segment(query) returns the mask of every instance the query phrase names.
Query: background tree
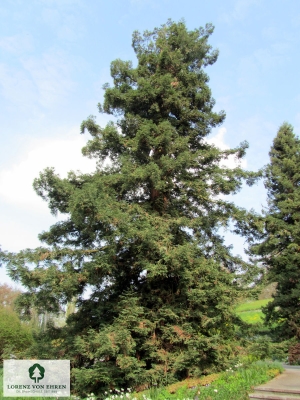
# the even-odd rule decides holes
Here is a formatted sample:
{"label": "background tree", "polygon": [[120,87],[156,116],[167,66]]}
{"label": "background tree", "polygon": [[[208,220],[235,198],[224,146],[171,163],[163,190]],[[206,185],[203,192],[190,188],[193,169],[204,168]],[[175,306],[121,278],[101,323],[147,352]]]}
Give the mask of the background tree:
{"label": "background tree", "polygon": [[17,298],[21,293],[21,291],[17,289],[14,289],[7,284],[6,283],[4,284],[0,284],[0,307],[6,307],[12,309],[14,308],[14,304]]}
{"label": "background tree", "polygon": [[276,331],[280,339],[295,337],[300,338],[300,140],[295,136],[292,125],[284,123],[278,131],[270,151],[270,162],[265,171],[265,186],[268,191],[268,207],[265,219],[265,229],[260,243],[253,246],[252,251],[255,255],[259,255],[267,268],[267,277],[270,282],[277,282],[276,292],[273,296],[274,300],[265,308],[266,320],[270,324],[277,323]]}
{"label": "background tree", "polygon": [[[116,60],[110,65],[114,86],[105,85],[105,100],[99,111],[120,117],[102,129],[92,116],[82,123],[82,133],[87,130],[93,137],[83,149],[83,154],[98,159],[97,171],[92,174],[69,173],[68,178],[62,179],[51,169],[46,169],[34,183],[35,191],[48,202],[51,212],[67,214],[69,218],[52,226],[48,232],[44,232],[38,237],[48,246],[13,254],[6,254],[4,258],[14,279],[19,279],[28,289],[19,302],[20,307],[29,309],[33,306],[53,312],[58,311],[61,304],[77,297],[77,312],[70,315],[65,328],[49,330],[48,355],[71,358],[76,389],[82,393],[102,391],[109,385],[165,384],[222,366],[234,352],[233,340],[235,336],[233,304],[238,292],[240,277],[234,272],[249,267],[238,257],[234,257],[218,232],[219,228],[228,226],[231,221],[239,223],[252,216],[219,196],[238,192],[244,179],[251,185],[257,176],[238,167],[234,169],[222,167],[220,163],[232,154],[238,159],[244,156],[247,143],[242,143],[238,148],[222,151],[206,142],[207,135],[224,120],[226,114],[213,112],[214,101],[207,83],[209,79],[203,68],[216,62],[217,54],[207,42],[214,29],[211,25],[189,32],[184,23],[170,22],[143,35],[133,33],[133,46],[138,62],[135,69],[129,61]],[[89,299],[84,299],[83,294],[88,287],[92,293]],[[33,270],[29,267],[33,262],[38,266]]]}

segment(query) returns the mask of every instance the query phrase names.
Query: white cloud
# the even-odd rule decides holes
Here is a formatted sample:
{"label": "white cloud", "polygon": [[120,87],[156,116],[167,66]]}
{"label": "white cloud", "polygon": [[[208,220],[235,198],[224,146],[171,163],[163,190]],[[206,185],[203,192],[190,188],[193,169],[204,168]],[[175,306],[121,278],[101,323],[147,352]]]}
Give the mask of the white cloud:
{"label": "white cloud", "polygon": [[46,203],[41,200],[35,193],[32,187],[33,180],[37,177],[40,171],[47,167],[55,167],[56,172],[62,176],[66,176],[68,171],[73,170],[79,170],[83,172],[91,172],[95,170],[96,166],[95,160],[88,159],[81,154],[81,149],[85,144],[85,137],[77,133],[79,129],[75,128],[62,138],[33,140],[29,143],[25,153],[21,160],[10,167],[0,172],[0,198],[6,202],[36,213],[49,213]]}
{"label": "white cloud", "polygon": [[66,99],[73,89],[75,85],[71,78],[72,67],[66,56],[62,52],[51,49],[38,57],[30,56],[20,58],[21,66],[14,67],[4,64],[0,64],[0,87],[3,97],[13,104],[32,111],[39,109],[41,106],[47,109],[61,105]]}
{"label": "white cloud", "polygon": [[[38,239],[38,234],[45,230],[47,231],[49,227],[57,222],[66,218],[64,215],[52,216],[48,207],[47,203],[37,196],[32,187],[33,181],[44,168],[54,166],[56,173],[65,178],[70,170],[85,172],[87,173],[94,171],[96,167],[96,160],[91,160],[81,155],[81,148],[86,144],[86,137],[78,134],[78,129],[74,128],[60,138],[48,139],[31,140],[24,152],[23,157],[17,162],[0,171],[0,218],[1,222],[0,237],[0,245],[3,250],[13,251],[17,252],[26,248],[34,248],[41,245]],[[5,277],[5,269],[0,269],[0,279],[6,282],[10,282],[9,278]]]}
{"label": "white cloud", "polygon": [[[62,218],[52,216],[48,209],[48,215],[40,217],[35,213],[27,211],[25,219],[19,218],[12,219],[10,216],[1,216],[1,229],[0,242],[2,250],[7,250],[11,252],[17,252],[26,248],[35,248],[41,246],[40,242],[37,235],[43,231],[48,229],[49,227]],[[47,212],[47,207],[44,208]],[[32,220],[31,224],[29,220]]]}
{"label": "white cloud", "polygon": [[[221,150],[226,150],[230,149],[230,146],[225,143],[224,137],[228,130],[224,127],[220,127],[216,135],[206,140],[209,144],[213,144]],[[237,160],[235,156],[234,155],[230,155],[227,160],[222,160],[221,164],[228,168],[234,168],[239,166],[243,168],[247,168],[247,163],[246,159]]]}
{"label": "white cloud", "polygon": [[[29,141],[21,159],[0,172],[0,218],[1,222],[0,237],[0,245],[2,250],[6,250],[16,252],[26,248],[34,248],[41,245],[38,239],[38,234],[50,228],[50,226],[65,218],[65,215],[52,216],[48,208],[47,203],[37,196],[32,187],[33,181],[44,168],[53,166],[58,174],[62,177],[66,177],[68,172],[71,170],[84,172],[88,173],[94,171],[96,167],[96,160],[91,160],[81,155],[81,148],[86,144],[87,136],[78,134],[78,127],[72,129],[66,134],[61,133],[61,137],[52,139],[48,137],[47,139],[33,139]],[[15,285],[7,275],[4,268],[0,268],[0,281]]]}
{"label": "white cloud", "polygon": [[32,36],[26,33],[22,34],[19,34],[0,38],[0,48],[8,52],[15,54],[20,54],[33,50],[33,41]]}

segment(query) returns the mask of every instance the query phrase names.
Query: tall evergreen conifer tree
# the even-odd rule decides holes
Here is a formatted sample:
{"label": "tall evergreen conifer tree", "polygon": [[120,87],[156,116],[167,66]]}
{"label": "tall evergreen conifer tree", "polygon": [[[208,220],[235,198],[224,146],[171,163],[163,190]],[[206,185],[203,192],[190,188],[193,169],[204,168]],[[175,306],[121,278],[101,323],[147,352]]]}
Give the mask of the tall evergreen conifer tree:
{"label": "tall evergreen conifer tree", "polygon": [[260,256],[267,268],[267,276],[270,282],[278,282],[274,300],[265,309],[267,323],[277,323],[276,331],[280,339],[295,337],[300,338],[300,141],[295,135],[291,125],[284,123],[280,128],[274,140],[269,154],[270,162],[265,171],[265,186],[268,191],[268,208],[265,219],[265,230],[263,234],[261,243],[254,245],[251,252]]}
{"label": "tall evergreen conifer tree", "polygon": [[[46,169],[34,183],[35,191],[47,201],[52,212],[67,214],[69,218],[52,226],[48,232],[43,232],[39,237],[47,246],[14,254],[6,254],[5,258],[13,277],[20,280],[28,289],[19,305],[25,309],[34,304],[49,311],[58,310],[61,303],[77,298],[77,312],[68,317],[66,328],[50,330],[55,346],[49,346],[52,356],[71,357],[77,389],[83,392],[104,390],[107,386],[155,384],[164,384],[220,366],[233,353],[234,321],[233,303],[239,287],[236,271],[247,267],[240,258],[231,255],[231,249],[225,246],[218,230],[233,221],[240,222],[249,217],[246,211],[225,200],[223,195],[238,192],[244,179],[252,185],[257,174],[221,166],[221,161],[233,154],[238,159],[244,156],[247,142],[234,149],[222,151],[205,140],[213,128],[219,126],[225,118],[224,112],[213,112],[214,103],[204,68],[216,62],[217,54],[207,42],[214,29],[211,25],[189,32],[184,23],[169,22],[152,32],[133,33],[133,46],[138,62],[135,69],[129,61],[116,60],[110,65],[114,86],[105,85],[105,100],[99,111],[118,116],[119,120],[101,128],[92,116],[82,123],[82,133],[88,130],[92,138],[83,149],[83,155],[98,159],[98,169],[92,174],[70,174],[63,180],[51,169]],[[89,299],[83,299],[83,293],[87,286],[93,291]],[[32,271],[28,263],[37,263]]]}

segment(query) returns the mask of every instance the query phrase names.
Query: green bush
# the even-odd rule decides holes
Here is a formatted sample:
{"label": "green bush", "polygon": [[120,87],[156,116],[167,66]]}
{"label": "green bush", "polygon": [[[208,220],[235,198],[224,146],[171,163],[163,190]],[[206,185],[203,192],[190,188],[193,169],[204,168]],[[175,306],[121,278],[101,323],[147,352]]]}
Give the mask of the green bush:
{"label": "green bush", "polygon": [[2,362],[3,358],[7,358],[10,352],[17,352],[22,351],[31,345],[33,341],[32,333],[30,327],[22,324],[17,315],[17,314],[10,309],[2,307],[0,309],[0,361]]}

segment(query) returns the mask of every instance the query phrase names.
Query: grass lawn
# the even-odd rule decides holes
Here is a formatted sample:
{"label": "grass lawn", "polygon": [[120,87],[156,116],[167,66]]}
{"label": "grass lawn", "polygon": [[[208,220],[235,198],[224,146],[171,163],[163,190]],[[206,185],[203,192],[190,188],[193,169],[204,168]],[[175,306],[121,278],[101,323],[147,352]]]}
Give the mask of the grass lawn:
{"label": "grass lawn", "polygon": [[253,311],[249,311],[239,312],[238,314],[243,321],[249,324],[251,324],[262,323],[263,321],[264,315],[261,310],[255,310]]}
{"label": "grass lawn", "polygon": [[260,309],[265,306],[270,302],[274,300],[271,297],[270,299],[256,300],[252,301],[248,301],[241,304],[236,308],[236,310],[238,313],[246,311],[260,310]]}
{"label": "grass lawn", "polygon": [[272,299],[268,299],[249,301],[245,302],[241,304],[236,307],[236,311],[237,313],[243,321],[252,324],[258,323],[263,321],[264,314],[262,313],[261,308],[265,306],[270,302],[274,300],[271,298]]}

